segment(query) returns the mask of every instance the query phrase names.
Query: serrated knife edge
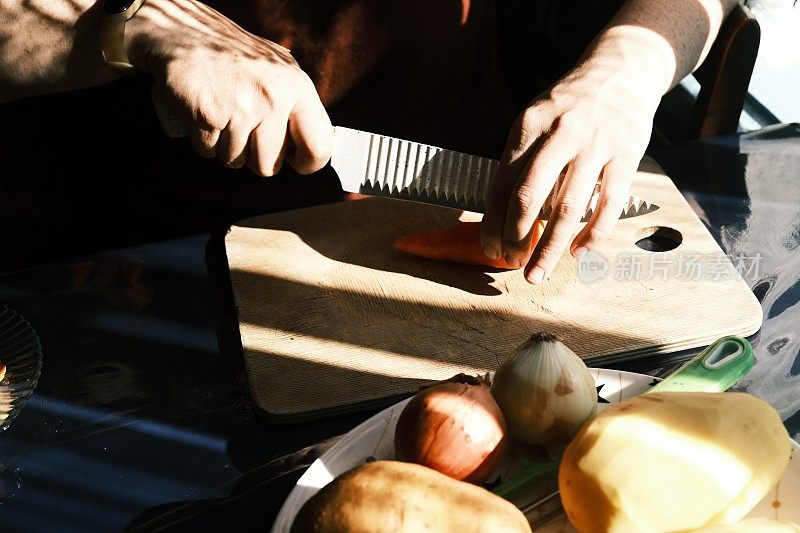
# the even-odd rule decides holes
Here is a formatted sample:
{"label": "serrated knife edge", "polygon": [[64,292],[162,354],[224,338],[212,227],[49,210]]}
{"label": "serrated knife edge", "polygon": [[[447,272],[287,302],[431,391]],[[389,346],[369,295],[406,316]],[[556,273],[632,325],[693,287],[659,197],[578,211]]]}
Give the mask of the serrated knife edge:
{"label": "serrated knife edge", "polygon": [[[477,212],[484,212],[487,185],[497,171],[498,164],[495,160],[392,137],[336,126],[334,130],[334,145],[331,165],[338,175],[343,190],[375,196],[381,196],[432,204]],[[659,209],[658,205],[638,197],[631,195],[619,218],[627,218],[643,215]],[[540,218],[547,220],[552,213],[554,200],[562,182],[558,181],[540,214]],[[599,194],[599,182],[584,212],[582,222],[588,220],[594,212]]]}

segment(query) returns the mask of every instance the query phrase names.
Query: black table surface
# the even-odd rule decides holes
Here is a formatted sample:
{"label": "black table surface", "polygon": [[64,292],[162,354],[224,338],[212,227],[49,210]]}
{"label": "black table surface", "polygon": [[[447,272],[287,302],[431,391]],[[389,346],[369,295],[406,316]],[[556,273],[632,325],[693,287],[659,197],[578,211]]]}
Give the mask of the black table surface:
{"label": "black table surface", "polygon": [[[238,530],[267,530],[302,471],[342,435],[376,412],[370,411],[292,425],[274,425],[261,420],[250,399],[240,351],[231,347],[230,326],[236,320],[218,267],[225,254],[209,233],[112,250],[13,272],[0,277],[0,301],[24,316],[39,334],[44,356],[42,375],[35,393],[18,416],[0,436],[0,530],[65,531],[140,529],[216,529],[236,524]],[[714,139],[653,152],[726,253],[754,260],[745,278],[764,307],[764,324],[753,339],[757,365],[738,387],[769,401],[779,412],[794,440],[800,439],[800,126],[787,125],[753,134]],[[681,353],[670,357],[630,362],[617,368],[661,375],[692,353]]]}

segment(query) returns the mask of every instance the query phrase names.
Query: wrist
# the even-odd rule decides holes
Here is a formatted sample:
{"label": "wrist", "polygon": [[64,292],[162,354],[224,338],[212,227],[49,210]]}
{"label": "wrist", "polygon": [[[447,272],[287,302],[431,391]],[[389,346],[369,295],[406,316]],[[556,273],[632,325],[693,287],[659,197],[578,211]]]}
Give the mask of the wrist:
{"label": "wrist", "polygon": [[151,73],[148,58],[150,57],[152,48],[164,39],[180,20],[177,16],[178,12],[176,5],[185,2],[173,0],[146,0],[134,17],[129,20],[126,27],[125,46],[130,62],[144,73]]}
{"label": "wrist", "polygon": [[130,62],[126,37],[129,29],[128,23],[137,13],[145,0],[104,0],[102,4],[99,31],[99,38],[100,50],[103,64],[110,70],[118,74],[127,76],[141,74],[136,66]]}
{"label": "wrist", "polygon": [[648,30],[632,26],[617,26],[606,29],[589,47],[576,68],[593,83],[595,91],[601,94],[607,89],[610,93],[626,93],[654,112],[663,96],[672,86],[676,68],[674,52],[666,40]]}

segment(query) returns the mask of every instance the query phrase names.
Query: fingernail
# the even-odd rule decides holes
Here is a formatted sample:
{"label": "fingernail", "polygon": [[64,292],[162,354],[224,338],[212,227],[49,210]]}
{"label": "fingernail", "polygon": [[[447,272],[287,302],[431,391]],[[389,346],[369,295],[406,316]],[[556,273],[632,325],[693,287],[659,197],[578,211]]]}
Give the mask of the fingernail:
{"label": "fingernail", "polygon": [[573,256],[578,259],[580,259],[582,255],[588,251],[585,247],[577,247],[573,252]]}
{"label": "fingernail", "polygon": [[497,249],[490,245],[483,246],[483,251],[487,258],[495,260],[500,258],[500,254]]}
{"label": "fingernail", "polygon": [[541,267],[535,267],[531,272],[528,277],[528,281],[534,284],[539,284],[543,281],[545,273]]}

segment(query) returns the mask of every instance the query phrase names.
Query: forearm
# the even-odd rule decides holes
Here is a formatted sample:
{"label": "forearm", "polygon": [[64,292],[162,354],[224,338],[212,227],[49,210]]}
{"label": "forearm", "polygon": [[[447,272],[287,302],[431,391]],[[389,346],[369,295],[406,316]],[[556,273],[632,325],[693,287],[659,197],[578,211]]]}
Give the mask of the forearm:
{"label": "forearm", "polygon": [[0,19],[4,21],[0,31],[0,102],[45,93],[75,89],[109,82],[116,77],[100,62],[98,41],[99,9],[96,0],[0,0]]}
{"label": "forearm", "polygon": [[701,64],[716,37],[722,22],[737,4],[736,0],[629,0],[590,46],[581,61],[581,65],[590,65],[592,70],[618,74],[628,83],[636,85],[638,89],[658,98]]}
{"label": "forearm", "polygon": [[[100,51],[100,0],[0,0],[0,19],[5,22],[0,28],[0,102],[46,93],[78,89],[107,83],[120,77],[102,63]],[[205,34],[211,10],[195,0],[148,0],[126,26],[125,44],[131,62],[146,71],[145,50],[151,46],[163,45],[169,47],[173,45],[172,32],[191,28],[199,35]]]}

